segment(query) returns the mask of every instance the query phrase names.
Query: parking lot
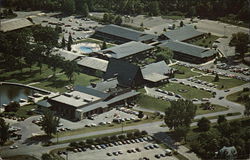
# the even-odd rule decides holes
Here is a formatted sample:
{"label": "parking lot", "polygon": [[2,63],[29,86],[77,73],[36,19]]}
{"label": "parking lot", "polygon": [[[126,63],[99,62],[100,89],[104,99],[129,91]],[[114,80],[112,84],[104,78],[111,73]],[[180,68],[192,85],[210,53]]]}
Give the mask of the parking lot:
{"label": "parking lot", "polygon": [[[165,149],[162,148],[158,145],[152,142],[143,141],[143,142],[127,144],[122,144],[117,146],[109,147],[108,147],[104,149],[92,149],[94,150],[87,149],[86,151],[80,152],[69,152],[68,154],[68,158],[72,160],[87,160],[85,159],[92,160],[138,160],[143,158],[147,158],[151,160],[156,159],[164,159],[173,160],[177,159],[176,157],[172,156],[166,155]],[[61,156],[65,158],[65,154]],[[146,145],[146,150],[145,148]]]}
{"label": "parking lot", "polygon": [[120,119],[125,121],[134,120],[138,118],[138,116],[134,114],[130,113],[126,113],[122,111],[115,109],[113,109],[111,110],[95,116],[92,118],[94,118],[93,120],[89,119],[84,119],[78,122],[73,122],[65,119],[61,119],[61,123],[64,125],[59,128],[79,129],[78,128],[86,127],[86,125],[92,126],[103,125],[113,123],[113,119]]}

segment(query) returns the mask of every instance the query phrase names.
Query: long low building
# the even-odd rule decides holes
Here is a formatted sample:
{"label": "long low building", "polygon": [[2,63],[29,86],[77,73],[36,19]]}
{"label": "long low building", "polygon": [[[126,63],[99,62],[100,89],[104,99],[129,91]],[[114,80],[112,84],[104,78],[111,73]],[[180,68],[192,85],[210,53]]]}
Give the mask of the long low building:
{"label": "long low building", "polygon": [[132,41],[139,41],[145,43],[149,43],[154,42],[157,38],[157,36],[149,34],[131,29],[115,25],[111,24],[103,27],[100,27],[95,30],[95,34],[92,36],[95,38],[101,39],[102,40],[109,41],[120,44]]}
{"label": "long low building", "polygon": [[203,37],[205,33],[197,31],[193,26],[185,26],[174,30],[168,31],[159,36],[159,40],[161,41],[166,40],[176,40],[185,42],[192,39],[197,38],[201,38]]}
{"label": "long low building", "polygon": [[171,41],[171,40],[159,45],[159,47],[166,48],[168,48],[174,52],[174,54],[173,58],[179,60],[188,62],[193,63],[199,64],[207,62],[214,59],[216,57],[217,53],[217,51],[213,49],[206,48],[190,44],[183,42],[175,41]]}
{"label": "long low building", "polygon": [[[106,92],[99,91],[93,88],[80,86],[76,86],[73,91],[64,93],[49,99],[48,102],[50,106],[49,107],[59,115],[67,119],[75,121],[81,120],[90,116],[94,114],[99,114],[107,111],[112,109],[114,107],[119,104],[124,104],[127,102],[134,100],[136,96],[140,94],[140,93],[133,90],[125,90],[121,92],[117,92],[113,94]],[[47,105],[45,105],[45,108],[47,108]]]}
{"label": "long low building", "polygon": [[7,32],[16,30],[32,26],[35,24],[33,23],[27,19],[25,18],[14,18],[16,19],[5,20],[7,21],[2,21],[0,25],[1,25],[0,30],[2,32]]}
{"label": "long low building", "polygon": [[[101,59],[94,57],[92,57],[84,56],[80,58],[77,62],[78,65],[81,69],[81,71],[87,74],[89,74],[95,76],[101,77],[103,73],[105,73],[107,69],[108,63],[108,61],[106,60]],[[100,74],[100,75],[98,74],[99,72]]]}
{"label": "long low building", "polygon": [[96,54],[102,58],[107,59],[113,58],[116,59],[129,60],[133,61],[143,59],[145,58],[146,54],[151,54],[154,48],[154,46],[151,46],[140,42],[132,41],[127,43],[126,43],[109,48],[101,51],[98,55],[98,53]]}

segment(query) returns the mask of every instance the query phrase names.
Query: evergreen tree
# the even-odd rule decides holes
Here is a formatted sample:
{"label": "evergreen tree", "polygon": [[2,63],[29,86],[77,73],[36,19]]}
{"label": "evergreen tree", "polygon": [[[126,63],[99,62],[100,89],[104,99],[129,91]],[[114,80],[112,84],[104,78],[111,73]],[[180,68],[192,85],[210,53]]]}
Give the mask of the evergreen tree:
{"label": "evergreen tree", "polygon": [[64,36],[63,35],[61,47],[64,48],[66,47],[66,44]]}
{"label": "evergreen tree", "polygon": [[87,3],[84,3],[82,13],[84,17],[88,17],[89,13],[89,9]]}
{"label": "evergreen tree", "polygon": [[74,13],[75,11],[75,1],[73,0],[64,0],[62,6],[62,12],[68,15],[70,15]]}
{"label": "evergreen tree", "polygon": [[226,122],[227,120],[224,115],[219,115],[217,121],[218,125],[219,124]]}
{"label": "evergreen tree", "polygon": [[121,16],[117,16],[115,19],[114,23],[117,25],[121,25],[122,24],[122,20]]}
{"label": "evergreen tree", "polygon": [[6,123],[4,119],[0,118],[0,144],[3,145],[10,137],[9,130],[9,126],[10,128],[9,124]]}
{"label": "evergreen tree", "polygon": [[214,80],[214,82],[218,82],[219,80],[219,75],[216,73]]}
{"label": "evergreen tree", "polygon": [[184,25],[183,21],[180,22],[180,27],[183,27]]}
{"label": "evergreen tree", "polygon": [[107,49],[107,45],[105,41],[103,41],[101,48],[101,50]]}

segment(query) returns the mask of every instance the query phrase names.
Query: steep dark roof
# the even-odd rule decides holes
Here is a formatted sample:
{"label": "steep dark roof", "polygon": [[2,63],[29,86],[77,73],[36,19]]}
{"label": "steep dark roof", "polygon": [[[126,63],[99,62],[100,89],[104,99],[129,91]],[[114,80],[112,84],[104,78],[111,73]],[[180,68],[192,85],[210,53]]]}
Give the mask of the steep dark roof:
{"label": "steep dark roof", "polygon": [[123,38],[133,41],[142,41],[149,40],[155,38],[155,36],[154,35],[150,35],[143,32],[138,31],[131,29],[119,26],[111,24],[109,25],[105,25],[107,26],[97,28],[96,31],[99,32],[105,33],[111,35]]}
{"label": "steep dark roof", "polygon": [[117,77],[117,79],[119,83],[119,85],[126,86],[132,86],[136,83],[142,79],[142,74],[140,69],[141,68],[137,66],[124,61],[114,59],[110,59],[107,69],[106,73],[104,75],[104,80],[106,80],[112,78]]}
{"label": "steep dark roof", "polygon": [[217,53],[216,52],[215,50],[198,46],[186,43],[185,42],[173,41],[171,41],[171,40],[159,45],[159,47],[166,47],[175,52],[178,52],[189,55],[196,57],[203,58],[212,56]]}
{"label": "steep dark roof", "polygon": [[163,34],[163,35],[172,40],[184,41],[189,39],[205,34],[201,32],[200,32],[193,28],[195,27],[192,26],[186,26],[179,28],[175,30],[168,31],[164,33]]}
{"label": "steep dark roof", "polygon": [[82,86],[75,86],[74,90],[77,91],[91,95],[104,99],[108,97],[109,95],[110,94],[106,93],[96,90],[95,89]]}
{"label": "steep dark roof", "polygon": [[118,82],[117,78],[112,78],[114,79],[108,79],[108,80],[96,83],[96,85],[94,86],[89,86],[89,88],[92,88],[99,91],[103,92],[107,92],[111,89],[116,88],[118,84]]}
{"label": "steep dark roof", "polygon": [[155,47],[139,42],[131,41],[132,42],[125,43],[121,45],[119,45],[103,50],[102,52],[109,57],[111,57],[117,59],[123,58],[126,57],[142,52],[149,50]]}

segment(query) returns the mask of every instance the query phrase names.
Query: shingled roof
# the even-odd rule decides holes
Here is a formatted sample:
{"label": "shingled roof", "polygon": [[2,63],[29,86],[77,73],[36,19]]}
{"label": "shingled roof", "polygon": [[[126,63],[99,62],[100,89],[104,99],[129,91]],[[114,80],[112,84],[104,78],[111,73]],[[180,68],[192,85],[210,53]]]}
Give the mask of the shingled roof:
{"label": "shingled roof", "polygon": [[159,82],[157,81],[163,80],[169,77],[165,75],[167,75],[171,73],[173,69],[166,64],[165,61],[159,61],[161,62],[152,63],[141,68],[141,69],[143,76],[144,79],[150,81],[155,82]]}
{"label": "shingled roof", "polygon": [[117,77],[117,78],[119,85],[130,87],[137,85],[139,85],[143,79],[142,77],[142,73],[141,72],[140,67],[137,66],[124,61],[114,59],[110,59],[107,69],[106,73],[104,74],[103,79],[106,80],[112,78]]}
{"label": "shingled roof", "polygon": [[25,18],[14,18],[16,19],[5,20],[7,21],[2,21],[1,24],[0,31],[5,32],[11,31],[27,27],[34,25],[32,22]]}
{"label": "shingled roof", "polygon": [[93,57],[89,57],[85,56],[84,57],[80,57],[82,58],[78,61],[77,62],[78,65],[81,66],[82,66],[98,70],[105,72],[106,72],[107,67],[108,65],[108,61],[101,59]]}
{"label": "shingled roof", "polygon": [[127,28],[111,24],[103,27],[100,27],[96,29],[96,32],[100,32],[111,35],[118,37],[124,38],[128,40],[135,41],[144,41],[156,38],[156,36],[142,32]]}
{"label": "shingled roof", "polygon": [[168,31],[164,33],[163,34],[163,35],[172,40],[184,41],[190,39],[194,38],[195,37],[203,35],[205,33],[200,32],[193,28],[195,27],[192,26],[186,26],[179,28],[175,30]]}
{"label": "shingled roof", "polygon": [[139,42],[131,41],[132,42],[125,43],[121,45],[118,45],[114,47],[103,50],[102,52],[109,57],[111,57],[117,59],[123,58],[129,56],[142,52],[149,50],[155,47]]}
{"label": "shingled roof", "polygon": [[175,52],[177,52],[189,55],[196,57],[203,58],[212,56],[217,53],[215,50],[198,46],[182,42],[176,41],[171,41],[171,40],[159,45],[159,47],[166,47]]}

